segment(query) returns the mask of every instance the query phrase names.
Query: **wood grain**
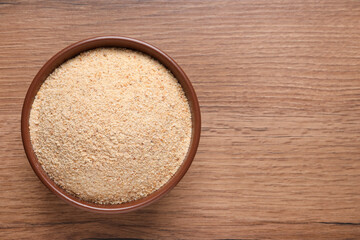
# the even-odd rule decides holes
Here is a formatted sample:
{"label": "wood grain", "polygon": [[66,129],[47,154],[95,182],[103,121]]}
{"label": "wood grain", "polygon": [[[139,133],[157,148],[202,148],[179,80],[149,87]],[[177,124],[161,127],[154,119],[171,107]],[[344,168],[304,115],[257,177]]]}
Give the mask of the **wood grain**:
{"label": "wood grain", "polygon": [[[360,1],[354,1],[189,1],[34,1],[0,0],[0,239],[90,239],[113,238],[185,239],[360,239]],[[167,196],[155,204],[136,212],[120,215],[103,215],[88,213],[67,205],[52,194],[41,184],[29,166],[22,147],[20,131],[20,114],[24,96],[33,77],[44,63],[59,50],[76,41],[99,35],[118,35],[138,38],[159,47],[173,57],[182,67],[191,79],[199,97],[203,120],[202,137],[197,155],[191,168],[179,185]]]}

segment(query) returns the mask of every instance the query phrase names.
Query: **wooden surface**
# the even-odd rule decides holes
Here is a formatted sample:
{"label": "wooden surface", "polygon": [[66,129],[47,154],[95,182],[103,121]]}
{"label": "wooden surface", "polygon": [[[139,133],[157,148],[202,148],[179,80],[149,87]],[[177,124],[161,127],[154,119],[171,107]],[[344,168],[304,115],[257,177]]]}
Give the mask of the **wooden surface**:
{"label": "wooden surface", "polygon": [[[90,239],[115,238],[179,239],[360,239],[360,1],[354,1],[186,1],[34,1],[0,0],[0,239]],[[43,186],[32,171],[23,151],[20,132],[20,116],[23,99],[33,77],[44,63],[55,53],[73,42],[97,35],[118,35],[142,39],[164,50],[180,64],[191,79],[199,97],[203,119],[202,136],[197,156],[187,175],[171,193],[155,204],[136,212],[120,215],[102,215],[85,212],[64,203]]]}

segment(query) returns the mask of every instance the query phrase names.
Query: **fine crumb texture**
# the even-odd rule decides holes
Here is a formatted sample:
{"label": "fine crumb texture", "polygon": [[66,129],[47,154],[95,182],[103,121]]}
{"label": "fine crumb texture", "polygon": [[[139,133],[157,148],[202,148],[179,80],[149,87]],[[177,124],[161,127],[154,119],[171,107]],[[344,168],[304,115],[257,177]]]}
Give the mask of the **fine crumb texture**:
{"label": "fine crumb texture", "polygon": [[104,204],[118,204],[143,198],[163,186],[176,172],[186,156],[190,144],[192,127],[190,108],[182,88],[174,76],[161,64],[149,56],[132,50],[119,48],[98,48],[83,53],[59,66],[46,80],[42,85],[35,98],[30,115],[30,133],[32,145],[42,167],[57,184],[70,193],[86,201]]}

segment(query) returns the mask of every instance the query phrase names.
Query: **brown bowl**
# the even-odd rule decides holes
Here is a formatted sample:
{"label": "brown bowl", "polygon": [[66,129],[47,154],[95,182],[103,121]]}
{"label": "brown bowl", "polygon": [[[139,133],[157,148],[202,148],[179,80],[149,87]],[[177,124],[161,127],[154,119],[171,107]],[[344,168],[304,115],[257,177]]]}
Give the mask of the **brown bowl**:
{"label": "brown bowl", "polygon": [[[134,39],[123,37],[105,36],[107,37],[96,37],[78,42],[67,47],[59,52],[49,60],[46,63],[40,70],[34,78],[29,88],[24,101],[22,112],[21,126],[22,140],[27,157],[34,171],[41,181],[56,195],[70,204],[83,209],[96,212],[109,213],[119,213],[132,211],[148,205],[158,200],[173,188],[182,178],[190,166],[197,150],[200,138],[201,124],[200,110],[198,100],[195,92],[187,76],[174,60],[163,52],[150,44]],[[134,201],[121,204],[111,205],[102,205],[84,201],[68,193],[56,184],[47,174],[42,168],[35,154],[30,140],[29,123],[30,110],[35,97],[40,87],[49,75],[56,68],[67,60],[74,57],[80,53],[97,47],[119,47],[133,49],[147,54],[156,59],[169,69],[177,79],[181,85],[189,101],[192,115],[192,123],[193,127],[191,143],[186,157],[183,163],[175,174],[166,184],[156,191],[144,198]]]}

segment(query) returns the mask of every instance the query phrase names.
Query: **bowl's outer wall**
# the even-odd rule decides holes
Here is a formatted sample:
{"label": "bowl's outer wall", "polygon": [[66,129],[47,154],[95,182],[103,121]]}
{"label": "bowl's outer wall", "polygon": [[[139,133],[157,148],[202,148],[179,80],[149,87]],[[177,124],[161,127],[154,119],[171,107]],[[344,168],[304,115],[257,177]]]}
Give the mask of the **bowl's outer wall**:
{"label": "bowl's outer wall", "polygon": [[[144,42],[134,39],[124,37],[110,36],[104,37],[96,37],[78,42],[62,50],[46,62],[34,78],[29,88],[24,101],[22,112],[21,126],[22,140],[27,157],[34,171],[41,181],[56,195],[70,204],[83,209],[95,212],[110,213],[116,213],[132,211],[148,205],[159,199],[172,189],[181,179],[187,171],[191,164],[197,150],[200,138],[201,126],[201,122],[200,109],[197,97],[191,83],[186,75],[173,59],[160,50]],[[172,178],[162,187],[158,190],[144,198],[134,201],[122,204],[110,205],[102,205],[83,201],[69,194],[57,185],[50,178],[42,168],[33,150],[30,139],[29,124],[30,110],[35,97],[41,85],[52,72],[65,61],[74,57],[80,53],[97,47],[118,47],[127,48],[143,52],[155,58],[170,70],[180,83],[188,99],[192,115],[192,138],[188,153],[182,165]]]}

